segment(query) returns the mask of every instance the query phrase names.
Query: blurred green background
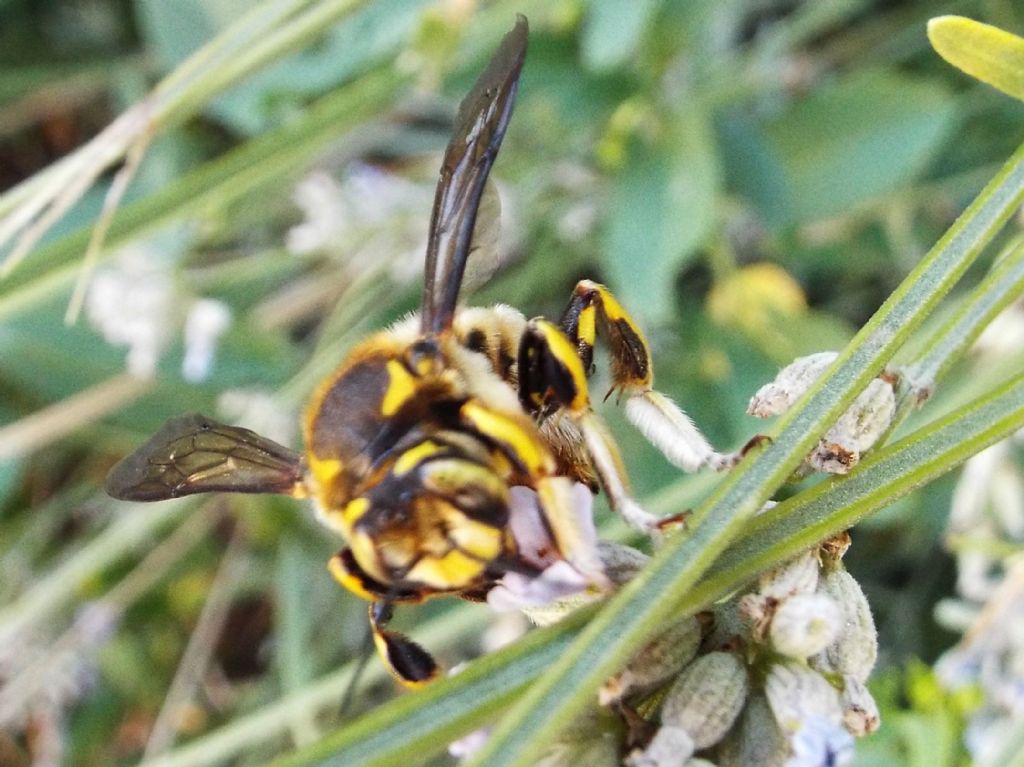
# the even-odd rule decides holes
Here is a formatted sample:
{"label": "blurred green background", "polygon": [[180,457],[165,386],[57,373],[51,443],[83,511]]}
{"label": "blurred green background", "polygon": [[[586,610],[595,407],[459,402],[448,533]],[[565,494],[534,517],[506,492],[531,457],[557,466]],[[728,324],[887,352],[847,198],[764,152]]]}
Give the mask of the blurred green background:
{"label": "blurred green background", "polygon": [[[356,340],[416,308],[420,255],[436,170],[455,106],[518,11],[531,19],[530,49],[514,119],[494,171],[504,207],[499,271],[468,298],[473,303],[507,302],[529,315],[558,316],[578,278],[607,282],[650,334],[659,386],[678,400],[719,448],[735,448],[764,426],[743,413],[750,395],[797,355],[842,347],[1021,141],[1024,106],[950,68],[929,49],[924,26],[929,17],[955,12],[1022,33],[1024,4],[1007,0],[936,2],[848,0],[497,0],[381,0],[362,3],[320,36],[244,78],[180,123],[158,130],[111,233],[81,320],[69,327],[63,321],[79,261],[113,175],[108,171],[0,285],[0,637],[0,765],[26,764],[49,747],[68,765],[125,764],[225,726],[309,685],[359,652],[364,643],[363,605],[332,584],[323,563],[337,545],[298,501],[223,497],[174,507],[125,508],[100,492],[106,469],[172,416],[194,410],[251,424],[294,444],[305,397]],[[0,190],[10,189],[85,142],[191,54],[255,6],[242,0],[0,0]],[[955,567],[942,542],[954,477],[927,488],[857,528],[847,563],[869,594],[880,629],[882,656],[873,687],[882,705],[883,731],[860,745],[862,763],[958,764],[961,705],[935,687],[928,666],[957,639],[932,618],[937,601],[954,593]],[[602,407],[622,447],[638,494],[702,492],[645,445],[609,403]],[[235,747],[222,762],[256,765],[335,724],[341,694],[321,713],[305,710],[265,738]],[[183,376],[183,356],[206,336],[188,324],[203,299],[231,312],[204,375]],[[443,604],[412,612],[411,620],[471,612],[462,639],[435,649],[449,666],[471,655],[487,608]],[[103,339],[120,328],[158,360],[148,384],[125,380],[126,348]],[[950,375],[946,403],[967,395],[979,358]],[[149,740],[186,651],[195,673],[178,675],[157,745]],[[357,711],[393,692],[385,680],[356,696]],[[125,330],[135,304],[149,289],[145,327]],[[122,286],[105,299],[96,288]]]}

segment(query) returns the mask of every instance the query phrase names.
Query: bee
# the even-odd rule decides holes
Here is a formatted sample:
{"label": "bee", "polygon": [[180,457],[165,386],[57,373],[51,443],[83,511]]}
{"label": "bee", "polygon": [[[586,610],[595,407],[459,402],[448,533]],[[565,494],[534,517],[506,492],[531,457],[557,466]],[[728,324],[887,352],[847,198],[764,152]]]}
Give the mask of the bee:
{"label": "bee", "polygon": [[596,549],[573,508],[576,483],[604,491],[612,508],[638,529],[650,532],[665,524],[634,502],[617,446],[591,405],[587,381],[594,368],[594,347],[599,336],[608,347],[612,383],[632,424],[675,465],[687,471],[734,466],[745,450],[719,454],[678,407],[654,389],[650,347],[636,323],[605,286],[587,280],[577,284],[560,322],[527,318],[512,307],[462,308],[457,301],[487,180],[510,119],[527,47],[528,21],[520,16],[459,108],[453,136],[444,154],[430,222],[420,314],[361,342],[313,394],[303,421],[304,453],[300,454],[250,431],[193,414],[171,420],[143,446],[114,466],[107,479],[107,493],[121,500],[154,501],[207,492],[274,493],[313,498],[323,519],[348,545],[329,561],[329,570],[340,583],[367,601],[374,644],[393,676],[408,686],[423,684],[438,675],[438,663],[414,641],[387,628],[394,606],[445,594],[480,600],[506,572],[539,573],[521,557],[510,527],[510,489],[530,488],[558,555],[599,589],[608,585]]}

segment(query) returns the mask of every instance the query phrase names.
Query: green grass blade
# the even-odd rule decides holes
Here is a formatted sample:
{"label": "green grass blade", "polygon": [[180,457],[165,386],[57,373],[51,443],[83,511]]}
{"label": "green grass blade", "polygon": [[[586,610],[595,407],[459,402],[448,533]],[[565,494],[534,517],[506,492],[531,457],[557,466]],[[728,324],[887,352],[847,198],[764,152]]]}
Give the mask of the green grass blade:
{"label": "green grass blade", "polygon": [[902,371],[906,380],[902,381],[897,413],[890,428],[890,432],[897,428],[923,397],[927,397],[956,361],[967,351],[982,332],[996,316],[1024,291],[1024,238],[1017,237],[1010,244],[987,275],[971,292],[952,315],[930,337],[918,359]]}

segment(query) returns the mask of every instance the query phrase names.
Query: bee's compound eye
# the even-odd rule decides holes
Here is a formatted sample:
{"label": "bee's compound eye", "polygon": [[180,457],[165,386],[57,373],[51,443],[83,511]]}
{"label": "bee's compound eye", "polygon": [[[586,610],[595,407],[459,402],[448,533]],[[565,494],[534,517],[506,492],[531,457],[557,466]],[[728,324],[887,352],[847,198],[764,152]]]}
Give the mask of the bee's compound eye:
{"label": "bee's compound eye", "polygon": [[432,375],[441,371],[443,367],[443,360],[441,351],[435,340],[428,338],[421,338],[411,345],[406,352],[406,365],[415,375],[423,377]]}

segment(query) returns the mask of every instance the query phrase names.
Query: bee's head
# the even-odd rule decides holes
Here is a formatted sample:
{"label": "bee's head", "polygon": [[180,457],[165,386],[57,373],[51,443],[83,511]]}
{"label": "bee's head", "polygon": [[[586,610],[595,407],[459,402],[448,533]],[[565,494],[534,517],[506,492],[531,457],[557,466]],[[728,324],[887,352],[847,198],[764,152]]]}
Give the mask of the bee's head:
{"label": "bee's head", "polygon": [[369,485],[367,492],[351,504],[349,540],[354,557],[364,571],[382,583],[425,588],[436,591],[456,591],[481,585],[493,574],[493,563],[515,550],[508,529],[508,486],[493,468],[462,453],[457,447],[425,438],[397,455]]}

